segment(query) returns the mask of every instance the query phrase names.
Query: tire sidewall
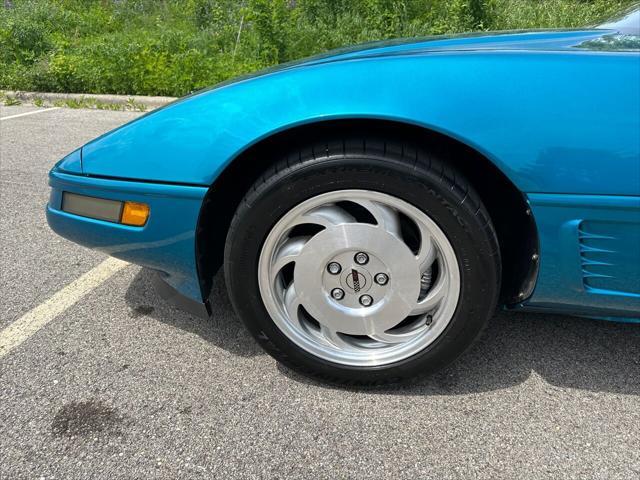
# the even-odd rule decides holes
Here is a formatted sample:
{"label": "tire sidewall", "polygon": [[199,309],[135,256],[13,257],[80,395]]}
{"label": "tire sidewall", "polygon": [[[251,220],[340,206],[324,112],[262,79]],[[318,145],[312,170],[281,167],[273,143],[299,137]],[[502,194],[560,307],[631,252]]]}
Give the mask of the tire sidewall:
{"label": "tire sidewall", "polygon": [[[497,249],[476,211],[465,206],[449,187],[445,177],[430,169],[424,169],[397,161],[363,157],[329,158],[304,162],[273,175],[246,196],[231,225],[225,250],[225,276],[232,303],[251,333],[270,354],[290,367],[329,381],[363,383],[398,381],[438,369],[452,361],[477,338],[495,308],[499,287],[499,276],[496,264]],[[373,190],[397,197],[419,208],[438,224],[449,240],[455,252],[460,270],[461,290],[457,308],[447,328],[435,341],[416,354],[401,361],[376,367],[346,366],[315,357],[289,340],[271,319],[261,299],[258,281],[258,262],[264,241],[275,224],[292,208],[304,201],[323,193],[347,189]]]}

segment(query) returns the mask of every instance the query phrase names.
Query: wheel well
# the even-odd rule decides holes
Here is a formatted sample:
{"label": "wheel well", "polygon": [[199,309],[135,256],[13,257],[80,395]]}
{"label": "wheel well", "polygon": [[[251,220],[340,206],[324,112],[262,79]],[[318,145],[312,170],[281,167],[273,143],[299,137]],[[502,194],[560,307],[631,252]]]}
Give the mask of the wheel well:
{"label": "wheel well", "polygon": [[536,226],[525,197],[509,179],[486,157],[468,146],[450,137],[431,130],[403,123],[377,120],[360,119],[352,120],[329,121],[304,125],[280,132],[257,143],[239,155],[221,174],[211,186],[204,199],[199,218],[196,237],[196,251],[201,290],[205,300],[209,297],[213,276],[222,264],[226,235],[237,206],[251,186],[269,166],[279,161],[284,153],[291,150],[292,145],[308,145],[332,134],[342,135],[346,132],[361,132],[367,135],[395,136],[438,152],[469,180],[480,196],[490,215],[498,236],[502,259],[502,277],[501,304],[512,304],[522,301],[532,293],[537,274],[538,242]]}

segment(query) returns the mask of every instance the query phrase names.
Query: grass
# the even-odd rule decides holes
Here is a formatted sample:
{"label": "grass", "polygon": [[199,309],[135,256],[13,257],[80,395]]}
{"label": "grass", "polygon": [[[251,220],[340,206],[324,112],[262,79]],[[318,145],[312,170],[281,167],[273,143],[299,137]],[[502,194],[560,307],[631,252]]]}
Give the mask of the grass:
{"label": "grass", "polygon": [[477,30],[502,30],[528,28],[576,27],[594,23],[629,5],[627,0],[11,0],[0,6],[0,88],[9,90],[182,96],[189,92],[251,71],[351,44],[382,39],[453,33]]}
{"label": "grass", "polygon": [[26,100],[19,98],[14,94],[0,91],[0,103],[6,106],[16,106],[21,105],[25,102],[38,107],[49,107],[51,106],[75,109],[92,109],[118,111],[134,111],[143,112],[147,110],[147,105],[136,101],[132,98],[127,99],[124,103],[103,102],[94,98],[89,97],[71,98],[73,99],[46,100],[38,95]]}
{"label": "grass", "polygon": [[142,103],[136,102],[132,99],[128,99],[126,103],[114,103],[104,102],[91,98],[81,98],[79,99],[71,99],[57,100],[53,102],[53,106],[70,108],[75,109],[93,109],[119,111],[138,111],[142,112],[146,110],[146,106]]}
{"label": "grass", "polygon": [[6,96],[3,100],[3,104],[6,106],[17,106],[22,104],[22,102],[15,98]]}

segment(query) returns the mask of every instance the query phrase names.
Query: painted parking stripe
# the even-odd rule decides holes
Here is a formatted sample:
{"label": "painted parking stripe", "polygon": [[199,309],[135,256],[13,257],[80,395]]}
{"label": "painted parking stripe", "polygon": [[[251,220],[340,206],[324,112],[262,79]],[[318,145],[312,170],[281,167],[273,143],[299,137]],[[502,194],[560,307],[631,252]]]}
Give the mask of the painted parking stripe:
{"label": "painted parking stripe", "polygon": [[47,108],[45,109],[32,111],[14,115],[5,117],[0,117],[0,121],[2,121],[20,117],[51,111],[59,109],[61,107],[53,107],[51,108]]}
{"label": "painted parking stripe", "polygon": [[129,263],[110,257],[60,290],[47,300],[12,323],[0,332],[0,358],[7,354],[13,349],[17,347],[59,315],[72,306],[83,297],[128,265]]}

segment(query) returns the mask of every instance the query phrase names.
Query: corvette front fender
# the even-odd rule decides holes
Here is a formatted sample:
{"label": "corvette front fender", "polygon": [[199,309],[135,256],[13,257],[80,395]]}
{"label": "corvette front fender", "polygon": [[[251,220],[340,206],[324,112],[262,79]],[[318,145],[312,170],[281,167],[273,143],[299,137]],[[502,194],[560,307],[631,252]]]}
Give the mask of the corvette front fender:
{"label": "corvette front fender", "polygon": [[613,194],[640,195],[640,116],[630,110],[640,106],[640,63],[636,54],[605,55],[583,51],[566,53],[485,51],[481,52],[451,52],[346,60],[290,68],[233,83],[191,96],[128,124],[87,144],[82,151],[83,173],[96,176],[207,186],[244,150],[275,133],[305,124],[336,119],[365,118],[390,120],[416,125],[446,134],[474,148],[488,158],[523,192]]}

